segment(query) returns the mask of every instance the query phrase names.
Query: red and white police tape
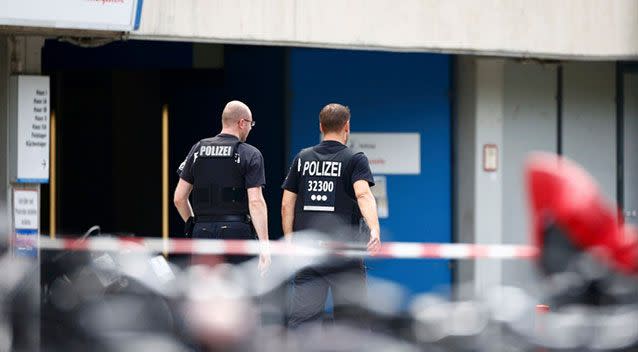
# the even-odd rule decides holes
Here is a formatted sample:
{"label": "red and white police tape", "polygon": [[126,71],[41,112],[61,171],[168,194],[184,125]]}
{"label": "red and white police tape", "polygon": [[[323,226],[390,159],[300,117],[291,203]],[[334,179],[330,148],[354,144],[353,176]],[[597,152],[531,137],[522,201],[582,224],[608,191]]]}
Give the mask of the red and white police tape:
{"label": "red and white police tape", "polygon": [[[290,244],[283,241],[270,241],[270,252],[274,255],[287,255],[310,256],[335,255],[347,257],[367,257],[416,259],[420,258],[439,259],[479,259],[483,258],[502,259],[527,259],[537,256],[537,250],[534,246],[518,245],[453,244],[405,242],[394,242],[382,243],[379,250],[372,254],[366,251],[364,247],[357,245],[337,244],[324,242],[319,245]],[[260,243],[256,240],[223,240],[201,239],[170,239],[134,237],[98,237],[81,240],[75,239],[53,239],[46,237],[41,237],[39,243],[42,250],[99,251],[133,251],[175,254],[225,255],[258,255],[260,251]]]}

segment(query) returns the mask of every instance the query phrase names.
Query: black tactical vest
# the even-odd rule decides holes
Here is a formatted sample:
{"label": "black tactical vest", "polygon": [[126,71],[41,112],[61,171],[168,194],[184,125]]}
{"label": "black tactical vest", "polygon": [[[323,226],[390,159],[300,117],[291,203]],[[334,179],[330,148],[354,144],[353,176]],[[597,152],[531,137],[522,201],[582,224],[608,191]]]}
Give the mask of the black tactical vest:
{"label": "black tactical vest", "polygon": [[[347,147],[334,154],[319,154],[312,147],[302,150],[295,166],[299,175],[298,193],[295,208],[295,217],[293,227],[295,231],[310,229],[315,229],[330,234],[334,233],[347,227],[351,230],[355,230],[359,225],[361,218],[361,214],[355,198],[351,177],[354,169],[350,162],[355,154]],[[351,240],[355,239],[349,236],[344,240]]]}
{"label": "black tactical vest", "polygon": [[197,216],[232,215],[243,215],[249,212],[245,180],[240,168],[240,157],[238,151],[238,147],[241,142],[237,140],[230,140],[218,136],[201,140],[193,165],[194,182],[193,189],[193,212]]}

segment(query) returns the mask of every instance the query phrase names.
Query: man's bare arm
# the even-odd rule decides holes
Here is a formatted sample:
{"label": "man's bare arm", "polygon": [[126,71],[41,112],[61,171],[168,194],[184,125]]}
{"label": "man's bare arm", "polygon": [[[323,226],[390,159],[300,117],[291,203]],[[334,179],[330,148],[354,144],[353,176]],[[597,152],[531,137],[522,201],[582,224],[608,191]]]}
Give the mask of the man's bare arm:
{"label": "man's bare arm", "polygon": [[262,187],[257,187],[247,188],[249,205],[249,210],[253,225],[257,233],[258,238],[262,241],[268,241],[269,237],[268,232],[267,207],[262,191]]}
{"label": "man's bare arm", "polygon": [[185,222],[189,219],[189,217],[193,216],[193,212],[188,198],[192,190],[193,186],[186,181],[180,178],[177,186],[174,193],[174,203],[180,215]]}
{"label": "man's bare arm", "polygon": [[368,249],[372,251],[376,251],[380,245],[380,227],[378,218],[376,201],[369,186],[368,180],[358,180],[353,185],[357,202],[363,217],[370,229],[370,239],[368,243]]}
{"label": "man's bare arm", "polygon": [[292,238],[294,218],[294,210],[297,197],[296,193],[286,190],[283,191],[281,213],[283,232],[286,240],[291,240]]}
{"label": "man's bare arm", "polygon": [[259,239],[260,247],[260,252],[258,268],[262,275],[265,273],[271,262],[270,254],[267,213],[267,206],[262,193],[262,186],[249,188],[247,189],[249,206],[249,210],[253,225]]}

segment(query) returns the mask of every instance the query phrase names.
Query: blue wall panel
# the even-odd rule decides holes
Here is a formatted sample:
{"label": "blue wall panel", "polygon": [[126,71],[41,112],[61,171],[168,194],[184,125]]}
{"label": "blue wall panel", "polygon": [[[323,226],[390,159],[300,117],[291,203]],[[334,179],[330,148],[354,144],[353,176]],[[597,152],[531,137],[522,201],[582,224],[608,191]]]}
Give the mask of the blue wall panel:
{"label": "blue wall panel", "polygon": [[[450,89],[450,57],[446,55],[413,53],[392,53],[313,49],[290,49],[290,66],[290,161],[301,148],[319,142],[318,112],[328,102],[338,102],[350,107],[352,114],[352,132],[419,132],[421,136],[421,175],[388,175],[387,180],[390,217],[381,221],[383,241],[451,242],[451,122],[449,93]],[[368,260],[369,275],[388,278],[400,283],[412,292],[423,292],[441,288],[446,292],[451,279],[448,260]]]}

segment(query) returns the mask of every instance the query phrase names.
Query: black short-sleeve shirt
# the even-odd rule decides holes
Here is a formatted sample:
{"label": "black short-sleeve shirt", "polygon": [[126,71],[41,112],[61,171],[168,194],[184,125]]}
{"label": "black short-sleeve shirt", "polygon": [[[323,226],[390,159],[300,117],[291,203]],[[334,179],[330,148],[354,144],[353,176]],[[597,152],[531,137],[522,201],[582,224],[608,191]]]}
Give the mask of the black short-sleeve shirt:
{"label": "black short-sleeve shirt", "polygon": [[[374,186],[374,181],[367,157],[362,153],[358,153],[353,156],[351,163],[352,163],[351,185],[357,181],[362,180],[368,181],[370,187]],[[283,183],[282,188],[294,193],[298,193],[299,172],[295,166],[300,155],[297,154],[292,163],[287,176]],[[318,154],[334,154],[348,147],[347,146],[337,141],[323,141],[313,148]],[[354,194],[349,194],[350,196],[354,198]],[[351,188],[347,188],[353,192],[354,192]]]}
{"label": "black short-sleeve shirt", "polygon": [[[260,151],[255,147],[247,143],[240,143],[237,148],[239,154],[241,171],[244,176],[246,188],[261,187],[265,186],[265,173],[264,160]],[[194,184],[193,165],[197,157],[198,151],[200,148],[200,141],[192,147],[184,161],[182,162],[177,171],[180,178],[191,184]],[[228,139],[229,142],[238,141],[238,137],[228,134],[219,134],[217,137],[224,139]]]}

